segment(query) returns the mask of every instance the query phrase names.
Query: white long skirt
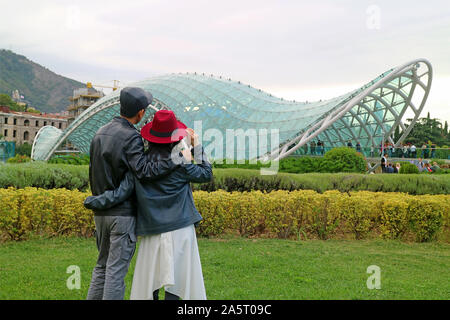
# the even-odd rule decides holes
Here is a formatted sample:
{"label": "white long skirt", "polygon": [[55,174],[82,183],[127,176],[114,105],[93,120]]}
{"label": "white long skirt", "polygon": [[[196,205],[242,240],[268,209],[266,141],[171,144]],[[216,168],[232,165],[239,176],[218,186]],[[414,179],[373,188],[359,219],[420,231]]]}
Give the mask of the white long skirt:
{"label": "white long skirt", "polygon": [[142,237],[140,242],[133,279],[130,298],[132,300],[153,300],[153,291],[163,287],[166,291],[178,296],[184,300],[206,300],[206,296],[199,253],[198,248],[194,225],[170,232]]}

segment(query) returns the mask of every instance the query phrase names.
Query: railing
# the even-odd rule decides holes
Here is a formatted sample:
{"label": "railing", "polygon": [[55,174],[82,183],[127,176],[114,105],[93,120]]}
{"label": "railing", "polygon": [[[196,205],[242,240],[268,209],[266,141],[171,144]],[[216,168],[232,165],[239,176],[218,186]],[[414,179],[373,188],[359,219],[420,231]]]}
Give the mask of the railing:
{"label": "railing", "polygon": [[[397,148],[393,149],[389,148],[382,149],[391,158],[412,158],[435,159],[441,159],[450,160],[450,148],[429,148],[425,149],[417,148],[415,152],[409,150],[404,154],[402,148]],[[322,156],[328,151],[334,148],[332,147],[319,147],[321,146],[312,147],[309,145],[305,145],[297,149],[293,154],[293,156]],[[382,153],[381,148],[360,147],[360,149],[354,146],[350,147],[361,153],[367,158],[374,158],[381,157]]]}

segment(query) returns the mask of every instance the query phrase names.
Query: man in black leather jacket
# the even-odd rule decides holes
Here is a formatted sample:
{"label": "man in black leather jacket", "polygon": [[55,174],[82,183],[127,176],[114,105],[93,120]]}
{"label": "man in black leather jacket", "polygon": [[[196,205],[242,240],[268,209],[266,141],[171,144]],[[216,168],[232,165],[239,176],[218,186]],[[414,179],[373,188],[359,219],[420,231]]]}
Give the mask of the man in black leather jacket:
{"label": "man in black leather jacket", "polygon": [[[98,130],[91,143],[90,150],[90,158],[89,175],[91,188],[93,195],[98,195],[108,190],[113,190],[119,187],[127,172],[131,171],[139,180],[149,180],[169,173],[177,167],[170,159],[165,159],[155,162],[148,162],[144,152],[144,146],[141,136],[134,125],[140,122],[144,115],[147,107],[152,101],[152,96],[140,88],[132,87],[123,88],[120,94],[120,117],[116,117],[110,122]],[[87,299],[123,299],[125,290],[124,278],[128,270],[130,262],[135,252],[136,242],[135,228],[136,224],[136,200],[133,194],[129,199],[107,210],[94,210],[94,217],[96,228],[96,238],[99,255],[93,272]]]}

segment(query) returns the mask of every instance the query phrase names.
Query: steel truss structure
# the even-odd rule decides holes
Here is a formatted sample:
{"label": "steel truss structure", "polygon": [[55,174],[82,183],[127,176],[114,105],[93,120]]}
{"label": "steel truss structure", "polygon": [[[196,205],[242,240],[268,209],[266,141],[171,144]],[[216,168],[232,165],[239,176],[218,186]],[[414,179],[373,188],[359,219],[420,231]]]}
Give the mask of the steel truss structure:
{"label": "steel truss structure", "polygon": [[[154,100],[137,128],[150,121],[154,113],[161,108],[173,110],[179,119],[196,130],[195,121],[201,121],[201,130],[204,134],[203,145],[207,148],[208,144],[214,142],[217,147],[218,136],[222,135],[220,143],[223,149],[212,156],[222,155],[228,144],[233,143],[242,132],[236,134],[241,128],[248,139],[234,149],[235,155],[241,155],[245,158],[255,157],[249,150],[252,138],[266,139],[265,133],[277,130],[279,135],[279,143],[275,144],[269,139],[264,142],[266,149],[255,156],[259,159],[280,159],[288,156],[304,145],[315,139],[319,139],[329,147],[344,146],[349,139],[355,144],[358,140],[362,147],[378,147],[382,141],[388,141],[396,146],[406,138],[422,112],[430,90],[432,79],[432,66],[426,59],[418,59],[387,71],[363,86],[351,92],[329,100],[310,102],[300,102],[284,100],[240,82],[209,75],[195,73],[173,74],[155,77],[132,84],[152,93]],[[82,152],[88,153],[91,140],[98,129],[119,114],[120,107],[119,98],[120,91],[116,90],[98,101],[85,111],[64,131],[50,126],[43,127],[37,135],[33,144],[32,158],[36,160],[48,160],[63,142],[68,140]],[[398,140],[394,141],[393,134],[398,126],[402,134]],[[230,131],[235,133],[234,137],[222,139]],[[411,119],[408,126],[403,125],[407,118]],[[215,140],[207,131],[216,133]]]}

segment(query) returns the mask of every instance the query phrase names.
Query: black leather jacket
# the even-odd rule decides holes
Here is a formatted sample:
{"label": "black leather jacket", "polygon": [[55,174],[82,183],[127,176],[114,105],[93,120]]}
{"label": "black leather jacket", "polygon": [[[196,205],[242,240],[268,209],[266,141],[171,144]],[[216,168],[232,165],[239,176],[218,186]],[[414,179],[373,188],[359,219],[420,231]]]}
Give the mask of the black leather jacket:
{"label": "black leather jacket", "polygon": [[[93,195],[98,195],[103,193],[108,190],[113,190],[119,187],[120,183],[124,178],[127,172],[131,171],[138,180],[151,180],[157,177],[168,174],[177,167],[170,159],[161,159],[161,161],[149,162],[144,153],[144,145],[141,136],[135,127],[126,119],[116,116],[113,120],[98,130],[90,145],[90,155],[89,176],[91,188]],[[115,216],[128,216],[136,215],[136,199],[134,193],[131,197],[115,206],[105,210],[94,210],[94,215]]]}

